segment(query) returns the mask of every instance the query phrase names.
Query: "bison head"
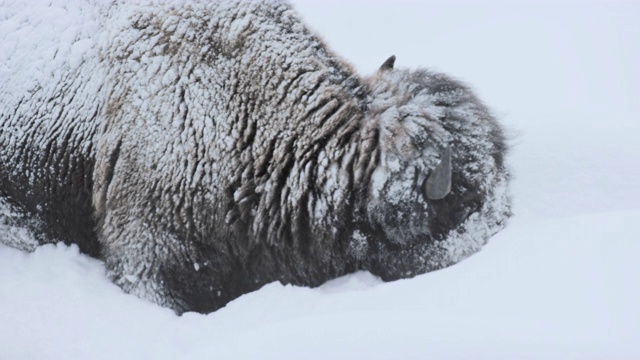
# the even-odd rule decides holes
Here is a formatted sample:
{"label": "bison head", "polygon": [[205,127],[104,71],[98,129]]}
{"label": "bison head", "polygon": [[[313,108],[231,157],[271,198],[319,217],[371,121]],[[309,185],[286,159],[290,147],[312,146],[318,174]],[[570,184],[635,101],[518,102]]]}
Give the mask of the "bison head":
{"label": "bison head", "polygon": [[370,95],[365,137],[375,138],[377,142],[372,151],[376,165],[371,169],[362,204],[361,226],[351,236],[350,247],[355,255],[363,258],[366,250],[366,268],[386,280],[409,277],[453,264],[479,250],[493,234],[502,228],[510,213],[510,203],[507,188],[509,175],[504,163],[506,148],[504,135],[499,124],[468,87],[444,75],[425,70],[398,70],[393,68],[395,57],[391,57],[369,81]]}

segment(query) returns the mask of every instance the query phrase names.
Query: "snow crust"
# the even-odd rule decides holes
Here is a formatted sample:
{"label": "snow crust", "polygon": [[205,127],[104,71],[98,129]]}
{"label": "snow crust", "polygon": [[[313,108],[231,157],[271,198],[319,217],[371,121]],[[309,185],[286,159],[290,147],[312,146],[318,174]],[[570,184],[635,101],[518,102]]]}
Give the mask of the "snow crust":
{"label": "snow crust", "polygon": [[[79,253],[77,248],[48,244],[29,254],[0,245],[0,359],[199,359],[204,358],[259,359],[427,359],[640,359],[640,287],[639,283],[640,185],[640,102],[640,74],[634,64],[640,56],[640,34],[637,23],[638,3],[543,3],[508,5],[503,2],[463,3],[319,3],[298,1],[298,9],[336,51],[352,61],[363,73],[375,70],[392,52],[399,56],[395,66],[428,65],[466,80],[515,133],[510,161],[515,176],[512,186],[515,218],[476,255],[452,267],[406,280],[384,283],[367,273],[358,273],[331,281],[316,290],[272,283],[210,315],[188,313],[178,318],[172,311],[128,295],[106,278],[104,264]],[[31,235],[6,223],[0,223],[0,231],[30,243]],[[7,25],[8,7],[0,6],[0,34]],[[0,43],[0,59],[10,53],[11,41]],[[67,51],[80,53],[89,45],[80,41]],[[48,39],[20,39],[46,48]],[[0,211],[9,218],[12,210],[0,202]],[[82,57],[70,56],[69,67]]]}

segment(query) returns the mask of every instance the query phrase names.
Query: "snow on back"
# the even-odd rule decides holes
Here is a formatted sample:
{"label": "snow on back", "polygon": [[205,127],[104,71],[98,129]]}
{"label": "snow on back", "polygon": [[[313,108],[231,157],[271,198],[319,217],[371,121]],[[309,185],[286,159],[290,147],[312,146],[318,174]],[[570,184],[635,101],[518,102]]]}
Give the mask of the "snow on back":
{"label": "snow on back", "polygon": [[[13,93],[21,96],[23,91],[33,90],[39,79],[47,78],[59,82],[55,76],[60,75],[60,68],[76,69],[87,56],[87,53],[97,51],[95,35],[100,25],[99,20],[100,7],[88,6],[82,2],[33,0],[28,2],[19,1],[0,4],[0,45],[0,81],[6,84],[2,89],[13,89],[13,92],[3,93],[2,101],[10,102],[5,98]],[[30,52],[14,51],[19,42],[21,47],[31,48]],[[90,57],[96,57],[93,53]]]}

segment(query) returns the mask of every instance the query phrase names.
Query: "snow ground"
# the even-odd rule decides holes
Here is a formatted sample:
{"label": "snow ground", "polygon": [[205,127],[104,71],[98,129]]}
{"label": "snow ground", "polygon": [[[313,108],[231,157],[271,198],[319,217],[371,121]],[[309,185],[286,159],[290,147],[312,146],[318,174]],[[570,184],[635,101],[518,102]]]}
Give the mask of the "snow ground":
{"label": "snow ground", "polygon": [[474,1],[430,2],[318,2],[298,0],[298,10],[335,50],[364,73],[372,72],[391,54],[398,55],[396,66],[428,66],[466,80],[514,133],[510,162],[515,175],[513,186],[516,217],[478,254],[448,269],[386,284],[364,272],[334,280],[317,289],[299,288],[274,283],[232,302],[227,307],[207,316],[190,313],[178,318],[172,312],[123,293],[105,277],[103,264],[64,246],[45,246],[28,255],[0,245],[0,359],[299,359],[640,359],[640,263],[637,259],[640,249],[640,71],[636,63],[640,56],[639,1],[536,2]]}

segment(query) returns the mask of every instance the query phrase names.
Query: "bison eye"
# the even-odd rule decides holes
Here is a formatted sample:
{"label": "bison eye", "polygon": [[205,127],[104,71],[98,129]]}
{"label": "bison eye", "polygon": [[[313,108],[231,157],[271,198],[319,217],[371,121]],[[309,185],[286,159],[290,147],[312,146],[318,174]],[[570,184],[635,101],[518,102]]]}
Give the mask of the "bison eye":
{"label": "bison eye", "polygon": [[451,189],[452,170],[451,167],[451,150],[448,146],[441,157],[441,162],[432,172],[426,180],[424,184],[424,195],[430,200],[439,200],[444,198],[450,193]]}

